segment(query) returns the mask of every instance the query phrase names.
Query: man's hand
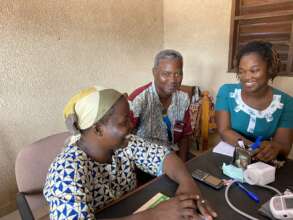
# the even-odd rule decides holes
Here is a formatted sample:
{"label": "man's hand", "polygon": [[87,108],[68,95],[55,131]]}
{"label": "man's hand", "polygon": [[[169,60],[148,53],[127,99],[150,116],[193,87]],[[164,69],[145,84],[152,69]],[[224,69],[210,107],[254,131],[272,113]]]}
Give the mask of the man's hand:
{"label": "man's hand", "polygon": [[270,161],[276,158],[280,152],[281,149],[279,145],[275,144],[274,143],[274,142],[267,141],[263,141],[259,150],[256,154],[255,157],[259,160],[266,162]]}

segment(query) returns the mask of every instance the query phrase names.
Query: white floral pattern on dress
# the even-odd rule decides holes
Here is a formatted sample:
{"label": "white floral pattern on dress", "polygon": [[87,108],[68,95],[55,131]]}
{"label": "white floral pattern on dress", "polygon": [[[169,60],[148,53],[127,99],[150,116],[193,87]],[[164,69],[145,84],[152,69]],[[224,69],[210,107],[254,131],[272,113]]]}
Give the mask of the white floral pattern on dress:
{"label": "white floral pattern on dress", "polygon": [[278,109],[282,109],[284,105],[281,101],[281,95],[274,94],[273,97],[272,101],[269,106],[265,109],[261,111],[253,108],[249,106],[242,100],[241,93],[241,89],[240,89],[235,88],[234,92],[230,92],[229,96],[235,100],[236,106],[234,109],[235,112],[243,111],[244,112],[250,116],[249,124],[248,125],[247,132],[252,133],[253,133],[256,125],[256,118],[261,118],[259,119],[265,118],[267,122],[269,122],[273,121],[273,115]]}

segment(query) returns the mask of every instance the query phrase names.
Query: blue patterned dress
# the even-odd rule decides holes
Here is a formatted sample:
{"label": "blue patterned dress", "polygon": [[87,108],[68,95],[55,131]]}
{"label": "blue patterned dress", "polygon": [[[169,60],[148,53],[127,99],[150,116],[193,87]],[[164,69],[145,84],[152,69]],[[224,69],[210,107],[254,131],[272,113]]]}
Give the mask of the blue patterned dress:
{"label": "blue patterned dress", "polygon": [[95,212],[127,192],[136,188],[136,181],[135,166],[153,175],[161,175],[163,168],[163,160],[170,151],[165,147],[147,142],[136,136],[132,136],[126,148],[116,150],[113,155],[111,164],[105,164],[99,163],[88,157],[86,153],[77,146],[67,146],[56,158],[52,163],[49,169],[44,189],[44,195],[50,206],[50,219],[95,219]]}

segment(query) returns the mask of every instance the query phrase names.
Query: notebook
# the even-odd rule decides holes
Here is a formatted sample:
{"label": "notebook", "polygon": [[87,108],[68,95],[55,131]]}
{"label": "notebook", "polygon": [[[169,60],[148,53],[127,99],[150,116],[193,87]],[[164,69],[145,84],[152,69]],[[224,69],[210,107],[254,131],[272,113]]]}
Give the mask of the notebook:
{"label": "notebook", "polygon": [[160,203],[169,199],[171,198],[159,192],[148,201],[144,204],[138,209],[133,213],[135,214],[139,212],[144,211],[150,208],[154,208],[156,206]]}

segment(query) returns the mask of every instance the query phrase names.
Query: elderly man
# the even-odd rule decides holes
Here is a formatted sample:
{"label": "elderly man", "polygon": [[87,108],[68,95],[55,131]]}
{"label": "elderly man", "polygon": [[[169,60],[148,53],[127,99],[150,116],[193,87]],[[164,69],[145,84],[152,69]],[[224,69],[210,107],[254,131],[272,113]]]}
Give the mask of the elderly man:
{"label": "elderly man", "polygon": [[174,150],[179,152],[180,158],[184,161],[186,160],[189,147],[189,137],[192,132],[188,108],[190,104],[188,94],[182,91],[178,90],[181,84],[183,76],[183,59],[181,54],[174,50],[163,50],[158,53],[155,58],[153,70],[154,81],[143,86],[137,89],[129,96],[129,100],[135,131],[137,135],[156,143],[163,144],[169,146]]}

